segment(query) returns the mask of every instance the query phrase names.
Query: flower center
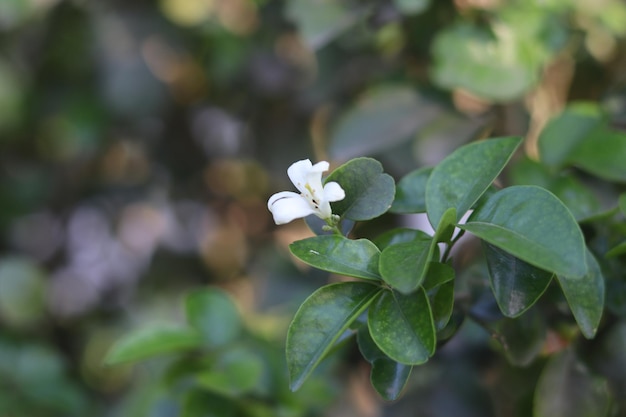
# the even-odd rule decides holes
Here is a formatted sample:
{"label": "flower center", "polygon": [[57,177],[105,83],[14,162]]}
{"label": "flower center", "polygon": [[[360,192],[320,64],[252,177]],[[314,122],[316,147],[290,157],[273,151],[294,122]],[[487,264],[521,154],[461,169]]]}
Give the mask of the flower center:
{"label": "flower center", "polygon": [[310,185],[311,184],[307,183],[305,184],[305,188],[308,192],[309,190],[310,195],[306,193],[304,195],[307,200],[316,208],[314,209],[319,209],[319,202],[316,198],[315,191]]}

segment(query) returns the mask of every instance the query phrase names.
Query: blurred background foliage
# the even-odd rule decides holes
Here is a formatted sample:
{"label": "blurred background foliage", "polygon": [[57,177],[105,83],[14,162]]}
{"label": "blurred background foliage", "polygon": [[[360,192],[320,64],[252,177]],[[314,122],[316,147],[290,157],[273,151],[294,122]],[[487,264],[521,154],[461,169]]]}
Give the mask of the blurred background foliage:
{"label": "blurred background foliage", "polygon": [[[328,280],[327,274],[304,267],[291,258],[286,245],[311,233],[301,221],[276,229],[265,206],[269,194],[290,187],[285,170],[295,159],[330,160],[334,166],[356,156],[375,156],[396,179],[418,167],[433,165],[461,144],[479,137],[515,134],[526,136],[525,155],[511,177],[519,182],[533,182],[525,165],[538,157],[537,139],[547,121],[575,99],[600,103],[613,128],[626,129],[626,4],[618,0],[367,0],[135,0],[1,0],[0,13],[0,415],[5,416],[377,416],[414,415],[445,416],[530,416],[534,386],[569,381],[571,396],[582,384],[595,389],[594,406],[609,409],[604,380],[595,379],[566,351],[546,365],[546,353],[563,350],[563,335],[543,332],[524,368],[508,364],[486,331],[469,322],[433,362],[416,370],[403,400],[388,406],[371,394],[367,367],[347,345],[297,393],[288,393],[283,348],[287,324],[303,298]],[[157,332],[184,332],[184,322],[198,326],[187,293],[209,286],[222,288],[214,303],[235,303],[233,309],[204,311],[214,324],[224,320],[240,329],[198,354],[196,341],[155,351],[181,354],[160,356],[136,366],[102,366],[111,344],[130,330],[165,322]],[[601,336],[604,361],[589,353],[587,364],[610,375],[613,398],[623,402],[626,360],[625,281],[623,271],[612,287],[612,308],[618,323]],[[388,225],[410,221],[390,214],[356,232],[372,236]],[[484,271],[469,270],[463,285],[485,284]],[[616,190],[599,185],[599,201]],[[460,261],[473,258],[469,249]]]}

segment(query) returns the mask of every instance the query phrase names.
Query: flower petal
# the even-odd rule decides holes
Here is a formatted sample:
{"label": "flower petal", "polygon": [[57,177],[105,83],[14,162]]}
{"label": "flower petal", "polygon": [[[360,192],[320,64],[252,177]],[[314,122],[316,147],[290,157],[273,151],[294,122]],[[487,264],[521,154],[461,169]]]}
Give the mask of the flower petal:
{"label": "flower petal", "polygon": [[339,201],[345,198],[345,192],[341,186],[336,182],[329,182],[324,185],[323,191],[325,200],[331,202]]}
{"label": "flower petal", "polygon": [[316,212],[308,203],[307,201],[298,194],[291,192],[284,191],[272,195],[268,201],[268,208],[272,213],[274,221],[277,225],[288,223],[295,219],[305,217]]}
{"label": "flower petal", "polygon": [[312,162],[308,159],[304,159],[306,160],[301,160],[294,163],[288,168],[287,172],[290,179],[299,191],[304,192],[308,177],[312,167]]}

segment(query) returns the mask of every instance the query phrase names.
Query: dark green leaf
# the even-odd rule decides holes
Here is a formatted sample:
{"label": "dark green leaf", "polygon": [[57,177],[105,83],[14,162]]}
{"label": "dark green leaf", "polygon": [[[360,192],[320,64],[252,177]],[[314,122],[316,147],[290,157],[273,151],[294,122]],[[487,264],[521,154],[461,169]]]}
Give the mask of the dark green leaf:
{"label": "dark green leaf", "polygon": [[343,160],[364,155],[372,155],[380,151],[389,149],[390,146],[409,140],[419,127],[428,123],[440,114],[441,110],[420,96],[412,87],[399,85],[377,87],[368,91],[346,114],[342,116],[335,128],[331,131],[330,146],[329,152],[333,159]]}
{"label": "dark green leaf", "polygon": [[624,214],[626,217],[626,193],[624,193],[619,196],[618,203],[619,208],[623,215]]}
{"label": "dark green leaf", "polygon": [[445,211],[451,208],[456,208],[456,222],[471,208],[497,177],[521,142],[519,137],[508,137],[507,138],[493,139],[472,143],[456,150],[435,167],[427,182],[426,189],[426,204],[428,216],[432,226],[436,228]]}
{"label": "dark green leaf", "polygon": [[411,373],[412,366],[401,364],[391,359],[380,350],[371,337],[367,327],[363,327],[359,331],[357,335],[358,346],[363,356],[372,366],[370,374],[370,380],[372,385],[382,398],[388,401],[392,401],[398,398],[406,384]]}
{"label": "dark green leaf", "polygon": [[432,167],[426,167],[412,172],[403,177],[398,183],[396,187],[396,193],[394,201],[390,210],[395,213],[417,213],[426,212],[426,183],[433,169]]}
{"label": "dark green leaf", "polygon": [[380,252],[372,242],[366,239],[351,240],[341,236],[333,235],[322,235],[294,242],[290,245],[291,252],[302,261],[310,265],[323,270],[343,275],[376,280],[381,278],[378,272],[378,267]]}
{"label": "dark green leaf", "polygon": [[380,273],[385,281],[391,286],[404,293],[409,293],[415,290],[423,282],[432,255],[430,251],[432,247],[432,237],[427,239],[418,239],[410,242],[395,244],[387,247],[381,252],[379,267]]}
{"label": "dark green leaf", "polygon": [[554,274],[538,268],[514,256],[495,246],[485,243],[484,246],[491,284],[496,300],[503,314],[508,317],[516,317],[522,314],[536,302],[545,291],[550,283]]}
{"label": "dark green leaf", "polygon": [[300,307],[290,325],[287,336],[286,349],[287,362],[290,379],[290,386],[292,390],[298,389],[323,358],[326,353],[331,349],[335,342],[349,326],[369,305],[380,290],[378,286],[363,282],[344,282],[329,285],[321,288],[314,292]]}
{"label": "dark green leaf", "polygon": [[589,339],[593,338],[597,331],[602,315],[604,307],[605,287],[604,277],[594,256],[587,250],[586,255],[587,263],[589,267],[588,272],[582,279],[572,279],[565,276],[557,275],[558,280],[569,305],[580,328],[584,336]]}
{"label": "dark green leaf", "polygon": [[429,265],[427,274],[423,284],[424,289],[427,291],[436,287],[444,284],[455,279],[455,272],[453,268],[449,265],[438,262],[431,262],[431,264]]}
{"label": "dark green leaf", "polygon": [[606,381],[601,378],[591,375],[582,362],[577,358],[571,350],[567,350],[554,356],[544,369],[538,383],[534,397],[534,406],[533,417],[604,417],[608,415],[611,400]]}
{"label": "dark green leaf", "polygon": [[104,360],[106,364],[116,364],[125,362],[138,361],[159,355],[190,350],[199,346],[201,342],[201,336],[194,330],[176,326],[169,324],[152,324],[127,335],[115,343],[109,351]]}
{"label": "dark green leaf", "polygon": [[569,105],[561,114],[549,121],[540,134],[538,142],[539,151],[541,160],[546,164],[557,168],[565,164],[574,150],[580,143],[584,141],[589,134],[603,123],[603,116],[600,107],[595,103],[580,102]]}
{"label": "dark green leaf", "polygon": [[431,236],[421,230],[406,228],[397,228],[388,231],[375,238],[373,241],[381,251],[389,246],[400,243],[407,243],[418,239],[423,240],[427,240],[431,238]]}
{"label": "dark green leaf", "polygon": [[604,257],[609,258],[622,255],[626,253],[626,241],[624,241],[619,244],[615,246],[608,251]]}
{"label": "dark green leaf", "polygon": [[390,290],[383,291],[369,309],[368,316],[368,325],[372,339],[385,354],[395,361],[408,365],[415,365],[425,363],[435,350],[436,338],[432,314],[428,299],[422,288],[412,294],[406,295]]}
{"label": "dark green leaf", "polygon": [[333,213],[345,218],[357,221],[368,220],[384,214],[391,206],[395,193],[395,183],[392,177],[384,173],[381,163],[371,158],[357,158],[347,162],[333,171],[325,181],[337,181],[345,191],[346,196],[343,200],[332,203]]}
{"label": "dark green leaf", "polygon": [[428,296],[430,301],[435,328],[438,332],[444,329],[448,323],[452,314],[454,305],[454,281],[448,281],[433,288],[428,291]]}
{"label": "dark green leaf", "polygon": [[188,323],[197,330],[202,337],[205,344],[211,347],[217,347],[225,345],[233,341],[240,334],[241,328],[241,323],[238,310],[229,296],[224,292],[216,288],[208,288],[191,293],[185,300],[186,313]]}
{"label": "dark green leaf", "polygon": [[585,246],[582,232],[569,210],[552,194],[544,189],[533,186],[513,186],[497,192],[474,211],[466,224],[459,227],[521,259],[539,268],[574,279],[581,278],[588,273],[585,258]]}

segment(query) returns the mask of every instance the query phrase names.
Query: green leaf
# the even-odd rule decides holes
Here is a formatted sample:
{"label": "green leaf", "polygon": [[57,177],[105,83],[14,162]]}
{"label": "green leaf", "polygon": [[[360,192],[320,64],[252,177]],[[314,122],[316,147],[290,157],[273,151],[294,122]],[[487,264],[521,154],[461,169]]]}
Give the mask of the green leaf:
{"label": "green leaf", "polygon": [[435,350],[436,344],[436,337],[432,314],[428,299],[424,290],[420,289],[412,294],[406,295],[390,290],[383,291],[371,306],[368,313],[368,326],[372,338],[380,349],[393,360],[408,365],[416,365],[425,363]]}
{"label": "green leaf", "polygon": [[381,279],[378,269],[380,251],[372,242],[366,239],[351,240],[337,235],[321,235],[290,243],[290,249],[294,256],[306,263],[317,268],[334,273],[365,279],[377,280]]}
{"label": "green leaf", "polygon": [[342,116],[331,132],[329,152],[333,159],[343,160],[363,155],[372,155],[408,140],[415,134],[419,127],[428,123],[440,114],[441,110],[420,96],[413,87],[404,85],[393,85],[389,86],[381,86],[368,90],[348,112]]}
{"label": "green leaf", "polygon": [[582,279],[572,279],[565,276],[557,275],[558,280],[576,321],[584,336],[588,339],[592,339],[595,335],[598,329],[604,307],[605,295],[605,282],[599,265],[594,256],[587,250],[586,255],[587,263],[589,267],[588,272]]}
{"label": "green leaf", "polygon": [[386,247],[382,252],[380,256],[379,270],[385,282],[402,293],[408,294],[415,290],[423,282],[432,255],[430,251],[432,247],[432,237],[427,239],[419,239],[409,242],[396,244]]}
{"label": "green leaf", "polygon": [[440,86],[450,89],[461,88],[481,97],[498,101],[506,101],[520,97],[538,82],[541,67],[548,54],[547,47],[533,36],[528,36],[518,30],[496,30],[463,22],[438,32],[433,42],[432,51],[434,63],[431,73],[433,81]]}
{"label": "green leaf", "polygon": [[521,142],[519,137],[507,137],[481,141],[462,146],[447,157],[434,168],[427,182],[426,189],[426,206],[429,220],[434,229],[438,224],[445,211],[452,207],[456,209],[456,222],[473,206],[496,178],[507,163]]}
{"label": "green leaf", "polygon": [[585,140],[588,135],[603,123],[603,116],[598,103],[578,102],[569,105],[563,112],[548,122],[540,134],[538,141],[538,145],[541,161],[547,165],[558,168],[564,165],[570,158],[570,156],[576,147]]}
{"label": "green leaf", "polygon": [[195,348],[199,346],[201,342],[201,336],[194,330],[169,324],[158,324],[154,323],[127,335],[115,343],[106,355],[104,362],[108,365],[143,360],[154,356],[177,352],[187,351]]}
{"label": "green leaf", "polygon": [[609,258],[622,255],[626,253],[626,241],[623,241],[609,250],[605,255],[606,258]]}
{"label": "green leaf", "polygon": [[382,398],[387,401],[394,401],[399,397],[408,380],[412,370],[412,366],[399,363],[391,359],[380,350],[371,337],[367,327],[362,327],[357,334],[357,340],[359,349],[366,360],[372,365],[370,373],[370,380],[372,385]]}
{"label": "green leaf", "polygon": [[525,157],[517,161],[512,169],[509,173],[509,177],[515,185],[535,185],[545,188],[553,193],[566,205],[577,221],[587,220],[597,215],[601,212],[601,207],[598,199],[590,189],[582,183],[570,172],[560,172],[557,176],[545,165]]}
{"label": "green leaf", "polygon": [[503,319],[496,322],[492,329],[495,335],[495,339],[499,341],[509,362],[516,366],[527,366],[534,361],[541,352],[545,344],[546,332],[546,325],[544,317],[537,309],[531,309],[521,316],[514,319],[508,318]]}
{"label": "green leaf", "polygon": [[423,284],[424,289],[428,291],[436,287],[444,284],[455,279],[455,272],[454,268],[447,264],[442,263],[438,262],[431,262],[428,268],[427,274]]}
{"label": "green leaf", "polygon": [[187,319],[188,323],[198,331],[206,345],[213,348],[223,346],[231,342],[237,338],[241,331],[242,326],[237,308],[227,293],[216,288],[209,288],[196,291],[187,296],[185,304]]}
{"label": "green leaf", "polygon": [[384,280],[391,286],[403,293],[407,294],[415,290],[424,281],[430,265],[440,257],[438,243],[449,241],[454,231],[454,223],[456,216],[455,208],[450,208],[443,215],[433,237],[421,232],[417,235],[417,239],[392,245],[386,246],[380,256],[379,270]]}
{"label": "green leaf", "polygon": [[396,187],[396,195],[390,211],[396,213],[419,213],[426,212],[426,187],[427,181],[433,169],[432,167],[426,167],[412,172],[403,177],[398,183]]}
{"label": "green leaf", "polygon": [[551,281],[554,274],[538,268],[514,256],[495,246],[485,243],[484,247],[492,289],[499,307],[503,314],[508,317],[516,317],[522,314],[532,306],[546,290]]}
{"label": "green leaf", "polygon": [[577,358],[571,350],[567,350],[554,356],[545,367],[539,379],[534,398],[534,404],[533,417],[603,417],[608,416],[611,401],[607,382],[603,379],[592,375],[581,361]]}
{"label": "green leaf", "polygon": [[384,214],[391,206],[395,193],[395,183],[392,177],[384,173],[381,163],[371,158],[357,158],[351,160],[334,170],[327,178],[326,182],[335,181],[339,183],[345,191],[346,197],[342,200],[331,204],[334,214],[356,221],[368,220]]}
{"label": "green leaf", "polygon": [[429,290],[428,291],[428,295],[430,302],[435,328],[438,332],[444,329],[450,320],[453,311],[454,303],[454,281],[448,281]]}
{"label": "green leaf", "polygon": [[626,193],[624,193],[620,195],[618,201],[618,206],[623,215],[625,215],[626,217]]}
{"label": "green leaf", "polygon": [[290,380],[290,386],[293,391],[298,389],[331,348],[335,342],[358,316],[368,307],[380,290],[378,286],[363,282],[342,282],[320,288],[307,298],[296,313],[289,327],[286,344],[286,354]]}
{"label": "green leaf", "polygon": [[623,132],[612,130],[607,127],[602,127],[594,131],[588,136],[575,148],[570,156],[570,163],[600,178],[610,181],[626,182],[626,136]]}
{"label": "green leaf", "polygon": [[405,243],[413,241],[417,239],[426,240],[432,237],[426,233],[420,230],[408,228],[397,228],[388,231],[376,237],[373,241],[381,251],[389,246],[400,243]]}
{"label": "green leaf", "polygon": [[224,352],[212,365],[211,369],[207,371],[199,373],[197,377],[198,384],[203,387],[211,391],[222,395],[234,397],[239,397],[246,393],[252,392],[259,386],[264,369],[264,364],[259,354],[245,347],[237,347]]}
{"label": "green leaf", "polygon": [[546,190],[535,186],[512,186],[497,192],[476,209],[466,224],[458,226],[497,247],[539,268],[574,279],[581,278],[588,273],[585,258],[585,246],[582,232],[569,210],[552,194]]}

